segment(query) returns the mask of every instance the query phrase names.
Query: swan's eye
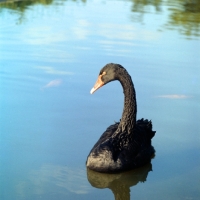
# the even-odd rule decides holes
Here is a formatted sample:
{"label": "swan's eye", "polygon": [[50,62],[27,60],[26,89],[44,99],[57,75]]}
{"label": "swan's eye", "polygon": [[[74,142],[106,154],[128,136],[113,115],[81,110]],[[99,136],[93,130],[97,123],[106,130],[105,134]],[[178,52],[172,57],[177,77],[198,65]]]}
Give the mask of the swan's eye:
{"label": "swan's eye", "polygon": [[106,72],[105,71],[101,71],[99,74],[99,76],[102,76],[106,74]]}

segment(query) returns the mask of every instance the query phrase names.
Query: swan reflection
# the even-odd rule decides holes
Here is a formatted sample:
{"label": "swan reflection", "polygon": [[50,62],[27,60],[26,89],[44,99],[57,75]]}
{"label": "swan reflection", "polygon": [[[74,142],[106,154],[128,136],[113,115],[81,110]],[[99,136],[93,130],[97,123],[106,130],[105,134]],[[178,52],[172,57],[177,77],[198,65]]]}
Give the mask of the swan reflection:
{"label": "swan reflection", "polygon": [[101,173],[93,171],[88,168],[87,169],[87,176],[88,180],[93,187],[99,188],[104,189],[102,188],[107,188],[111,189],[114,195],[115,199],[116,200],[130,200],[130,187],[137,185],[140,182],[145,182],[147,179],[148,173],[153,170],[152,169],[152,165],[153,164],[149,163],[144,166],[133,170],[121,173],[115,174],[109,174]]}

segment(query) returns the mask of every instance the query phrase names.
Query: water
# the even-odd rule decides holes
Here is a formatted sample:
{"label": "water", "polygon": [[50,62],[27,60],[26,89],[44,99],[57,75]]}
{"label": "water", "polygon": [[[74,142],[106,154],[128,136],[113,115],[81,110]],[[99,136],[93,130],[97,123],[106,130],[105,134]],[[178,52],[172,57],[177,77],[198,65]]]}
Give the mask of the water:
{"label": "water", "polygon": [[[200,16],[199,1],[111,1],[92,0],[88,1],[76,1],[54,0],[38,1],[1,1],[0,8],[0,130],[0,198],[5,200],[16,199],[115,199],[146,199],[200,199],[200,130],[198,122],[200,118],[199,110],[200,91],[199,71],[200,33]],[[88,171],[85,166],[86,157],[94,144],[106,128],[115,121],[120,119],[123,106],[123,95],[121,87],[118,82],[112,82],[99,90],[93,95],[88,94],[95,82],[100,69],[108,62],[120,63],[128,70],[131,75],[136,88],[138,105],[138,118],[147,118],[152,120],[154,128],[157,132],[153,140],[153,145],[156,150],[156,155],[151,164],[130,172],[114,175],[101,175]]]}

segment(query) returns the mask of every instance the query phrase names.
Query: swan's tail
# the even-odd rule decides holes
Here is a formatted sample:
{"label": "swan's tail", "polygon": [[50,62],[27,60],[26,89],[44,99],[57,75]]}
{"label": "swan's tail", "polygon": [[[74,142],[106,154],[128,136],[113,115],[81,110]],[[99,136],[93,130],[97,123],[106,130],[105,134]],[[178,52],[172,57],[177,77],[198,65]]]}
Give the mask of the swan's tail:
{"label": "swan's tail", "polygon": [[156,132],[157,131],[153,131],[152,128],[152,123],[150,119],[150,121],[146,119],[144,120],[143,118],[137,121],[137,125],[145,129],[146,132],[148,137],[149,137],[150,140],[153,138]]}

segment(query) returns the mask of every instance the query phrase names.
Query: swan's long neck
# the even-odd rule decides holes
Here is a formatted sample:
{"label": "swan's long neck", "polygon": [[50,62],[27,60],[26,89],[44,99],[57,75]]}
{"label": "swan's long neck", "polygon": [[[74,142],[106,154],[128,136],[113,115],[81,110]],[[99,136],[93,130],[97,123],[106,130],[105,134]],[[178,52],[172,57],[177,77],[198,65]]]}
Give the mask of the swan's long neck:
{"label": "swan's long neck", "polygon": [[129,133],[131,133],[133,129],[136,122],[137,105],[136,100],[136,95],[133,83],[131,77],[126,70],[119,71],[121,71],[118,76],[118,80],[119,80],[123,88],[124,96],[124,105],[122,117],[120,123],[116,132],[121,131],[125,131],[125,130]]}

